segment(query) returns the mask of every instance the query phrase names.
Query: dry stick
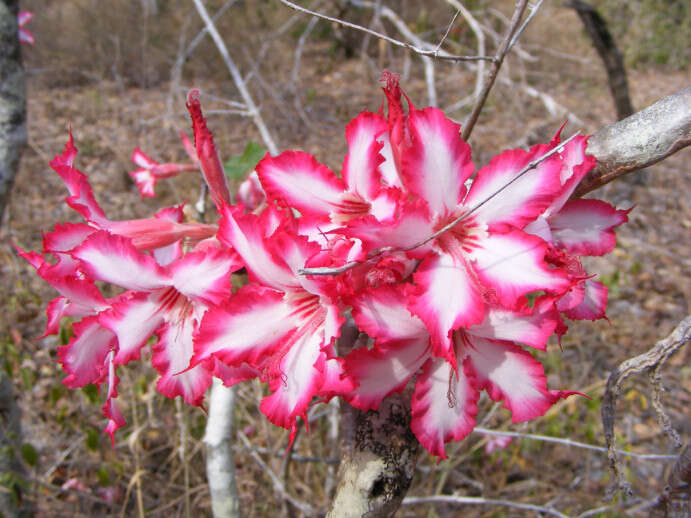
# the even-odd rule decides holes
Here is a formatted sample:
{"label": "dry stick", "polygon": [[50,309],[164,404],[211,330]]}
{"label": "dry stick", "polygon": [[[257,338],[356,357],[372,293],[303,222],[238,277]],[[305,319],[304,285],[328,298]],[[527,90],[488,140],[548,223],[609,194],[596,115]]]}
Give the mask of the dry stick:
{"label": "dry stick", "polygon": [[[581,133],[577,132],[549,151],[532,161],[520,170],[515,177],[493,193],[478,203],[438,231],[432,234],[426,238],[411,246],[400,250],[399,251],[409,251],[422,246],[446,232],[462,221],[466,219],[488,202],[546,159],[554,155],[563,151],[565,146]],[[331,275],[340,274],[357,266],[363,264],[363,262],[357,261],[352,261],[339,267],[324,267],[306,268],[298,269],[298,273],[302,275]],[[369,261],[382,255],[388,252],[398,251],[387,247],[376,251],[366,260]]]}
{"label": "dry stick", "polygon": [[286,491],[280,479],[263,460],[259,454],[255,451],[246,435],[242,431],[238,431],[238,436],[247,448],[250,454],[270,478],[275,491],[297,508],[303,513],[309,515],[314,515],[315,511],[310,505],[295,498]]}
{"label": "dry stick", "polygon": [[265,124],[258,108],[248,90],[240,72],[231,57],[225,44],[208,13],[201,0],[193,0],[199,14],[205,24],[208,31],[217,47],[230,74],[246,105],[252,117],[254,123],[257,127],[267,148],[272,155],[278,154],[278,148],[271,134]]}
{"label": "dry stick", "polygon": [[430,497],[407,497],[403,500],[402,505],[412,505],[421,504],[440,503],[461,505],[466,504],[473,504],[496,505],[511,507],[539,512],[562,518],[569,518],[569,516],[553,509],[536,505],[498,499],[490,499],[479,497],[470,497],[447,495],[439,495]]}
{"label": "dry stick", "polygon": [[[660,341],[649,351],[636,357],[628,359],[619,365],[611,374],[608,380],[602,400],[602,419],[610,466],[617,478],[619,489],[631,496],[633,490],[621,471],[620,465],[615,447],[614,424],[616,408],[616,400],[624,380],[632,374],[644,371],[652,371],[657,374],[659,368],[668,360],[671,355],[691,340],[691,315],[685,318],[666,338]],[[677,442],[677,446],[681,445],[678,434],[669,425],[669,419],[660,405],[657,408],[659,421],[664,430]],[[653,387],[656,392],[660,390],[659,385]]]}
{"label": "dry stick", "polygon": [[[481,427],[475,427],[472,433],[477,433],[496,436],[504,436],[530,439],[556,443],[584,449],[602,452],[608,452],[607,448],[571,440],[571,439],[534,434],[489,429]],[[659,461],[669,461],[678,459],[678,455],[642,454],[620,450],[614,450],[619,454],[642,460]]]}
{"label": "dry stick", "polygon": [[[462,3],[457,0],[446,0],[453,7],[457,9],[467,22],[477,41],[477,49],[478,55],[484,55],[486,51],[485,37],[480,25],[470,12]],[[476,84],[473,96],[474,99],[478,99],[482,90],[485,71],[485,61],[481,61],[477,63],[476,78]]]}
{"label": "dry stick", "polygon": [[239,518],[239,501],[235,473],[235,465],[232,450],[232,445],[234,430],[234,411],[236,399],[236,392],[234,387],[225,387],[219,379],[214,378],[210,395],[208,417],[203,441],[207,451],[206,468],[213,513],[215,518]]}
{"label": "dry stick", "polygon": [[691,87],[687,87],[669,96],[621,121],[609,125],[596,132],[589,140],[587,152],[597,158],[598,162],[595,168],[586,175],[577,188],[573,197],[579,197],[610,182],[623,175],[655,164],[670,155],[691,144]]}
{"label": "dry stick", "polygon": [[[398,46],[403,47],[416,53],[422,56],[432,57],[436,59],[454,61],[494,61],[496,57],[486,56],[453,55],[446,53],[441,53],[434,49],[424,49],[411,44],[390,37],[386,35],[365,27],[334,17],[333,17],[305,8],[287,0],[280,0],[280,2],[289,7],[298,11],[314,16],[354,29],[364,32]],[[366,4],[363,2],[351,2],[354,5],[361,5]]]}
{"label": "dry stick", "polygon": [[528,0],[519,0],[517,4],[508,30],[496,54],[491,66],[489,74],[479,97],[476,101],[471,113],[463,126],[462,137],[466,142],[470,136],[474,126],[486,101],[490,91],[493,86],[504,59],[511,47],[513,38],[519,29],[519,24],[527,6]]}

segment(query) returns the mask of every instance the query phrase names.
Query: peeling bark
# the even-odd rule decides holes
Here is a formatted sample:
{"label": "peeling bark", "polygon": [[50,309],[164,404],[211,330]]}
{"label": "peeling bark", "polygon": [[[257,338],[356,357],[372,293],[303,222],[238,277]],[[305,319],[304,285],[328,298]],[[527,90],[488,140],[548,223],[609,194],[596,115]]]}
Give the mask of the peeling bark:
{"label": "peeling bark", "polygon": [[16,174],[18,170],[21,153],[27,141],[26,130],[26,103],[24,81],[24,75],[21,62],[20,46],[18,35],[17,15],[19,8],[17,0],[0,0],[0,224],[2,223],[3,215]]}
{"label": "peeling bark", "polygon": [[672,154],[691,144],[691,86],[667,97],[623,120],[603,127],[590,138],[587,151],[597,159],[597,165],[581,182],[572,197],[580,197],[628,173],[647,167],[660,161]]}

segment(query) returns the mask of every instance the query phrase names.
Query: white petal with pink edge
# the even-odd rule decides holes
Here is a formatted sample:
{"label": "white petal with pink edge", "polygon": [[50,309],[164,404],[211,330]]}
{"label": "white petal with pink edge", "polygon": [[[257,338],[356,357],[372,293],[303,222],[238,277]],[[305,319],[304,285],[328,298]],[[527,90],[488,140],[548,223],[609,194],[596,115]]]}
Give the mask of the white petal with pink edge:
{"label": "white petal with pink edge", "polygon": [[211,308],[205,314],[195,340],[195,356],[193,364],[215,357],[227,364],[238,366],[243,362],[254,363],[260,362],[266,354],[270,354],[295,330],[296,322],[291,316],[292,308],[284,302],[282,292],[251,284],[242,288],[224,305]]}
{"label": "white petal with pink edge", "polygon": [[439,358],[432,358],[424,365],[422,374],[419,376],[411,402],[411,429],[420,442],[431,454],[446,459],[444,444],[452,440],[461,440],[471,432],[475,425],[478,395],[472,371],[460,363],[456,372],[447,361]]}
{"label": "white petal with pink edge", "polygon": [[299,282],[284,261],[277,259],[267,247],[265,230],[262,224],[264,220],[253,215],[246,215],[228,206],[222,206],[222,218],[219,223],[218,237],[220,241],[234,249],[241,257],[253,278],[265,285],[282,290],[299,286]]}
{"label": "white petal with pink edge", "polygon": [[294,151],[285,151],[276,157],[267,156],[257,164],[256,170],[268,199],[276,201],[283,205],[297,209],[302,215],[315,216],[328,216],[339,204],[345,185],[330,169],[316,161],[313,155],[304,152]]}
{"label": "white petal with pink edge", "polygon": [[90,383],[97,383],[101,381],[106,372],[104,363],[109,352],[115,347],[116,337],[111,331],[99,324],[96,316],[91,316],[83,319],[73,325],[74,336],[68,345],[59,347],[58,352],[59,360],[68,376],[62,382],[69,388],[82,387]]}
{"label": "white petal with pink edge", "polygon": [[81,245],[72,252],[72,256],[80,261],[84,270],[91,276],[99,280],[106,281],[121,287],[138,291],[148,291],[169,285],[171,281],[166,272],[156,263],[155,259],[140,252],[132,245],[131,240],[102,231],[92,235]]}
{"label": "white petal with pink edge", "polygon": [[158,163],[146,155],[140,148],[136,147],[133,152],[131,159],[137,166],[147,169],[151,169],[157,165]]}
{"label": "white petal with pink edge", "polygon": [[452,330],[480,323],[483,318],[485,309],[480,292],[465,263],[462,258],[454,258],[447,254],[432,254],[422,262],[413,276],[415,289],[410,291],[409,310],[423,321],[430,333],[434,354],[447,359],[455,365],[454,352],[450,336]]}
{"label": "white petal with pink edge", "polygon": [[468,336],[470,344],[467,348],[470,364],[476,375],[480,388],[486,389],[494,401],[504,400],[503,406],[512,412],[512,422],[520,422],[529,420],[544,414],[558,398],[547,390],[543,366],[527,352],[517,346],[510,343],[483,339],[478,337]]}
{"label": "white petal with pink edge", "polygon": [[567,202],[559,212],[551,217],[549,221],[555,242],[566,249],[570,253],[581,255],[600,256],[611,252],[617,242],[613,229],[628,220],[628,211],[618,210],[607,203],[600,200],[588,199],[575,199]]}
{"label": "white petal with pink edge", "polygon": [[260,405],[260,409],[271,422],[287,429],[294,429],[297,416],[304,416],[311,400],[323,385],[325,355],[321,350],[323,343],[323,335],[318,329],[313,332],[302,332],[280,360],[272,377],[268,382],[273,393],[263,399]]}
{"label": "white petal with pink edge", "polygon": [[361,292],[351,301],[353,309],[352,314],[358,328],[377,340],[383,342],[398,340],[411,340],[425,342],[429,341],[429,333],[424,323],[410,312],[402,285],[386,286]]}
{"label": "white petal with pink edge", "polygon": [[99,323],[116,334],[118,341],[117,353],[114,360],[117,365],[122,365],[133,360],[139,359],[140,351],[150,337],[163,322],[163,316],[160,303],[155,296],[147,293],[126,293],[113,302],[111,309],[99,314]]}
{"label": "white petal with pink edge", "polygon": [[179,260],[170,265],[173,286],[182,294],[194,300],[200,301],[211,305],[218,304],[230,295],[230,273],[242,267],[237,257],[231,250],[209,248],[202,252],[189,252]]}
{"label": "white petal with pink edge", "polygon": [[482,323],[468,328],[467,333],[484,338],[517,342],[542,350],[546,348],[546,343],[557,327],[557,321],[554,315],[548,312],[542,313],[524,314],[499,308],[491,308],[487,312]]}
{"label": "white petal with pink edge", "polygon": [[506,151],[492,159],[489,164],[479,170],[463,203],[467,208],[473,208],[482,204],[474,214],[477,219],[487,224],[491,230],[506,224],[521,228],[541,214],[549,205],[560,189],[559,173],[561,169],[561,162],[555,155],[543,161],[535,168],[518,177],[518,173],[533,159],[548,150],[547,146],[536,147],[529,152],[520,149]]}
{"label": "white petal with pink edge", "polygon": [[343,395],[351,405],[362,410],[376,409],[384,398],[394,392],[402,390],[410,379],[421,367],[430,356],[429,337],[425,331],[425,336],[392,342],[381,345],[375,345],[373,349],[369,350],[365,347],[353,350],[346,358],[346,371],[352,375],[358,386],[353,392]]}
{"label": "white petal with pink edge", "polygon": [[567,317],[574,320],[593,320],[605,318],[605,312],[608,294],[608,287],[599,282],[588,279],[584,281],[584,296],[582,302],[578,305],[564,312]]}
{"label": "white petal with pink edge", "polygon": [[166,323],[158,333],[159,341],[153,348],[152,363],[161,376],[157,383],[157,389],[164,395],[171,398],[182,396],[185,402],[193,405],[200,406],[205,392],[211,383],[212,375],[203,363],[190,368],[190,361],[193,355],[193,336],[202,313],[204,309],[196,306],[191,313],[182,318],[177,318]]}
{"label": "white petal with pink edge", "polygon": [[384,159],[379,152],[384,144],[376,140],[378,136],[388,130],[388,122],[380,115],[369,112],[362,112],[346,126],[346,136],[349,152],[346,156],[343,164],[342,175],[349,189],[357,193],[367,200],[372,200],[381,187],[381,177],[378,171],[378,166]]}
{"label": "white petal with pink edge", "polygon": [[535,290],[558,291],[567,289],[570,282],[561,271],[550,270],[544,260],[547,244],[539,238],[520,231],[512,231],[507,233],[479,237],[476,248],[470,253],[474,270],[482,282],[495,292],[502,306],[510,308],[514,307],[519,297]]}
{"label": "white petal with pink edge", "polygon": [[446,117],[442,111],[436,108],[426,108],[422,110],[411,110],[408,122],[412,140],[412,144],[403,157],[402,169],[406,187],[428,203],[431,211],[437,214],[445,214],[453,211],[465,196],[465,182],[473,173],[474,167],[471,161],[470,147],[460,138],[460,126]]}

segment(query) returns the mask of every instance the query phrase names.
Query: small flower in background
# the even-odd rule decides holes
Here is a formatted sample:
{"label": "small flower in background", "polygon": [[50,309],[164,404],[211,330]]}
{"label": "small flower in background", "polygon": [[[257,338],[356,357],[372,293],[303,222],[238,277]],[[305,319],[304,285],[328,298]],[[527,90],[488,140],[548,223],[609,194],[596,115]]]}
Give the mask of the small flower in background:
{"label": "small flower in background", "polygon": [[485,444],[484,449],[485,454],[489,455],[493,453],[494,451],[506,448],[513,440],[513,437],[503,436],[490,436]]}
{"label": "small flower in background", "polygon": [[25,27],[33,18],[33,13],[28,11],[20,11],[18,15],[19,35],[19,41],[26,44],[33,45],[35,40],[33,34],[27,29]]}
{"label": "small flower in background", "polygon": [[175,176],[184,172],[193,171],[198,171],[200,167],[198,159],[194,148],[186,135],[182,132],[179,133],[186,151],[192,162],[187,164],[175,163],[165,163],[161,164],[152,159],[147,155],[138,147],[134,149],[131,160],[141,168],[129,173],[132,177],[139,190],[141,197],[155,197],[154,186],[159,180]]}

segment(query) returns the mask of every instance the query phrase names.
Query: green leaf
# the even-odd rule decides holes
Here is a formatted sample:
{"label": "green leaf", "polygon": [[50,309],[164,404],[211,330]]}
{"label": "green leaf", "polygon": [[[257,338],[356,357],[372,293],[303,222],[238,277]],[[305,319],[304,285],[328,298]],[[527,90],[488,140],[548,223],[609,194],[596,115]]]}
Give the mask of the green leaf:
{"label": "green leaf", "polygon": [[97,471],[97,475],[99,480],[99,484],[102,486],[106,487],[110,485],[110,478],[109,471],[107,467],[102,465]]}
{"label": "green leaf", "polygon": [[98,451],[98,446],[100,433],[96,428],[90,427],[86,431],[86,435],[85,442],[88,449],[92,451]]}
{"label": "green leaf", "polygon": [[225,174],[231,179],[238,180],[244,179],[245,176],[254,169],[257,164],[265,155],[267,151],[259,144],[250,140],[247,144],[242,154],[232,157],[224,163]]}
{"label": "green leaf", "polygon": [[89,402],[96,405],[99,401],[98,391],[98,387],[94,384],[90,383],[83,387],[82,391],[85,395],[89,401]]}
{"label": "green leaf", "polygon": [[37,465],[38,455],[36,450],[32,444],[28,443],[22,444],[20,449],[22,457],[28,465],[33,467]]}

